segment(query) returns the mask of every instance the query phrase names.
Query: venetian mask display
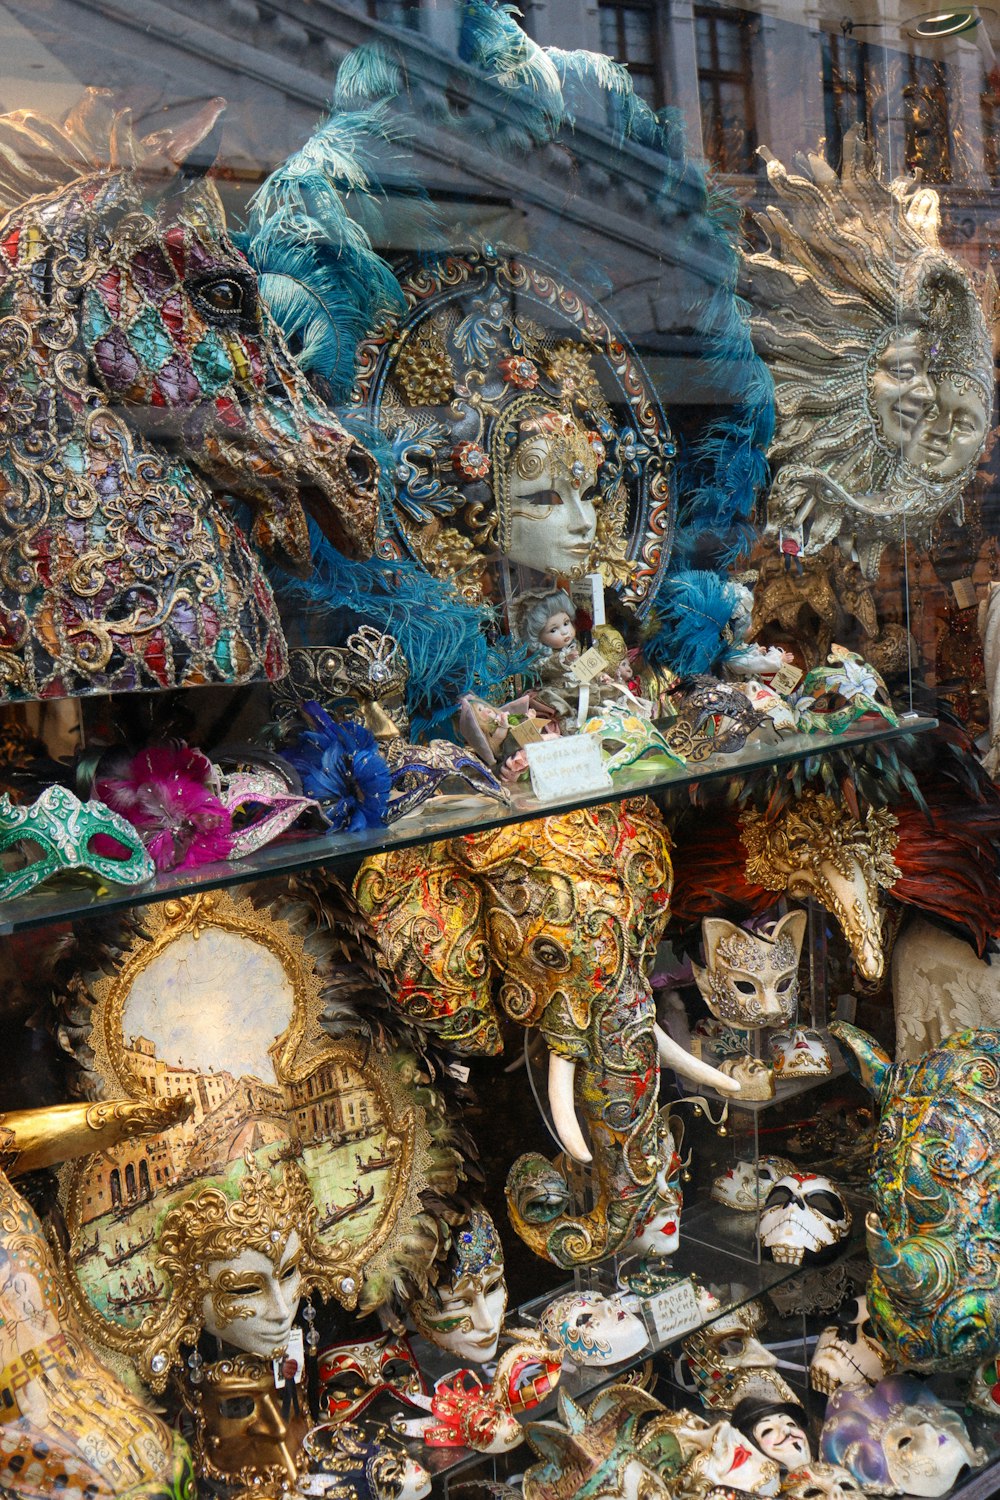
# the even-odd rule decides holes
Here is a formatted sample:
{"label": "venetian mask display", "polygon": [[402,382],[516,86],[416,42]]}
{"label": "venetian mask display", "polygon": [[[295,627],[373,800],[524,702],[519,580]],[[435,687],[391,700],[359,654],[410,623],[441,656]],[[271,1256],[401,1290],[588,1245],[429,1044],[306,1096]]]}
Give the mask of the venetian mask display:
{"label": "venetian mask display", "polygon": [[507,1304],[507,1292],[501,1243],[491,1216],[483,1208],[475,1208],[465,1222],[454,1231],[453,1247],[435,1286],[427,1295],[411,1304],[410,1311],[417,1328],[431,1343],[462,1360],[481,1364],[492,1360],[496,1353]]}
{"label": "venetian mask display", "polygon": [[318,1372],[321,1410],[335,1423],[348,1422],[360,1416],[377,1397],[384,1394],[399,1399],[426,1393],[425,1384],[408,1338],[389,1331],[374,1339],[351,1339],[325,1346],[318,1353]]}
{"label": "venetian mask display", "polygon": [[879,896],[880,889],[890,889],[900,874],[891,857],[898,841],[897,820],[887,809],[870,808],[861,820],[826,794],[809,789],[771,818],[752,810],[740,816],[740,837],[746,852],[746,880],[798,900],[812,897],[838,918],[860,975],[867,980],[879,979],[884,971]]}
{"label": "venetian mask display", "polygon": [[28,1171],[102,1146],[111,1149],[123,1141],[135,1142],[188,1113],[188,1101],[175,1099],[137,1106],[123,1101],[10,1113],[0,1117],[0,1402],[3,1413],[0,1453],[0,1488],[21,1500],[47,1500],[58,1494],[104,1497],[134,1495],[181,1497],[195,1493],[191,1457],[183,1438],[165,1425],[93,1352],[63,1290],[58,1267],[38,1217],[10,1183],[6,1174]]}
{"label": "venetian mask display", "polygon": [[819,1262],[832,1256],[850,1231],[852,1220],[851,1212],[842,1194],[829,1178],[822,1175],[795,1171],[778,1180],[768,1193],[759,1222],[759,1235],[762,1248],[776,1262],[794,1265]]}
{"label": "venetian mask display", "polygon": [[[929,537],[934,521],[948,510],[960,517],[962,492],[974,475],[989,432],[993,399],[990,333],[968,270],[940,247],[938,194],[919,184],[919,175],[883,183],[880,167],[857,126],[845,137],[839,182],[821,154],[802,155],[795,175],[765,151],[772,203],[757,218],[769,248],[744,258],[754,310],[750,321],[756,348],[775,373],[777,425],[769,456],[775,472],[768,503],[768,527],[787,551],[813,553],[837,539],[856,548],[868,577],[874,577],[883,548],[906,527],[911,536]],[[822,420],[805,420],[804,413],[822,413]]]}
{"label": "venetian mask display", "polygon": [[897,1364],[917,1370],[972,1369],[1000,1350],[1000,1263],[989,1239],[983,1236],[983,1204],[995,1201],[1000,1167],[1000,1129],[997,1122],[997,1087],[1000,1076],[1000,1033],[988,1030],[956,1032],[915,1062],[895,1064],[870,1036],[849,1024],[837,1021],[830,1029],[844,1048],[849,1063],[876,1098],[880,1116],[870,1171],[874,1209],[866,1221],[868,1251],[873,1269],[868,1288],[868,1304],[876,1332]]}
{"label": "venetian mask display", "polygon": [[[491,1054],[502,1047],[493,981],[504,1011],[521,1025],[538,1025],[549,1050],[548,1097],[554,1130],[570,1159],[592,1163],[594,1207],[576,1215],[566,1174],[535,1152],[522,1156],[512,1165],[507,1182],[508,1212],[514,1229],[536,1253],[566,1268],[593,1263],[626,1246],[656,1200],[661,1162],[657,1097],[649,1082],[662,1062],[729,1095],[739,1086],[688,1053],[659,1027],[646,970],[668,915],[671,868],[665,828],[651,803],[631,799],[618,806],[581,810],[420,847],[388,851],[366,858],[353,885],[354,895],[377,949],[391,1003],[458,1052]],[[585,1139],[577,1109],[588,1127]]]}
{"label": "venetian mask display", "polygon": [[670,1500],[673,1491],[668,1482],[681,1465],[681,1448],[671,1426],[671,1416],[650,1394],[630,1384],[608,1386],[585,1411],[561,1390],[558,1401],[558,1421],[547,1420],[528,1423],[525,1438],[540,1461],[525,1472],[523,1484],[524,1500],[568,1500],[605,1494],[621,1496],[625,1500]]}
{"label": "venetian mask display", "polygon": [[831,1395],[820,1441],[823,1460],[847,1468],[867,1494],[937,1497],[947,1495],[965,1469],[978,1467],[986,1460],[983,1450],[975,1447],[960,1416],[945,1405],[922,1382],[909,1375],[893,1375],[871,1388],[864,1386],[842,1388]]}
{"label": "venetian mask display", "polygon": [[412,1404],[426,1407],[430,1413],[428,1417],[411,1419],[396,1415],[392,1420],[393,1430],[403,1435],[419,1437],[428,1447],[461,1448],[484,1454],[505,1453],[523,1442],[524,1431],[495,1390],[484,1384],[474,1372],[464,1369],[437,1382],[432,1397],[411,1397]]}
{"label": "venetian mask display", "polygon": [[795,1027],[773,1031],[769,1036],[768,1044],[776,1080],[793,1079],[799,1077],[825,1077],[831,1072],[831,1060],[829,1052],[821,1034],[813,1028]]}
{"label": "venetian mask display", "polygon": [[784,1402],[748,1397],[741,1400],[733,1410],[732,1423],[763,1453],[774,1460],[785,1470],[797,1470],[811,1462],[811,1453],[807,1430],[807,1416],[801,1405],[794,1401]]}
{"label": "venetian mask display", "polygon": [[655,1260],[671,1256],[678,1249],[680,1237],[679,1225],[683,1199],[680,1183],[682,1164],[675,1142],[674,1129],[679,1129],[678,1121],[670,1119],[667,1109],[662,1109],[659,1116],[658,1131],[660,1165],[657,1175],[657,1194],[650,1207],[649,1214],[638,1223],[635,1234],[626,1247],[626,1253]]}
{"label": "venetian mask display", "polygon": [[[124,1146],[82,1160],[62,1178],[61,1191],[70,1239],[69,1292],[94,1342],[129,1358],[159,1392],[202,1330],[216,1334],[231,1352],[268,1361],[286,1346],[301,1300],[311,1292],[365,1312],[384,1304],[394,1284],[421,1295],[448,1230],[439,1213],[461,1215],[449,1202],[462,1176],[454,1121],[405,1044],[373,1046],[363,1021],[352,1019],[349,995],[364,1006],[365,985],[339,970],[337,939],[321,935],[308,887],[300,882],[294,893],[263,887],[254,899],[209,892],[149,908],[141,934],[126,926],[112,961],[81,934],[80,981],[90,997],[88,1045],[76,1054],[83,1086],[95,1093],[112,1087],[139,1101],[191,1094],[191,1117],[132,1148]],[[338,1037],[331,1039],[319,1022],[334,986],[338,996]],[[231,1026],[231,975],[240,974],[241,1026]]]}
{"label": "venetian mask display", "polygon": [[777,1371],[777,1357],[754,1336],[762,1321],[758,1306],[752,1304],[736,1309],[687,1338],[683,1343],[684,1383],[693,1385],[704,1405],[714,1410],[731,1411],[740,1403],[750,1399],[766,1403],[786,1403],[794,1401],[794,1394]]}
{"label": "venetian mask display", "polygon": [[793,911],[753,932],[720,918],[706,918],[702,924],[705,966],[692,965],[694,979],[712,1015],[743,1030],[786,1023],[794,1018],[799,997],[798,965],[808,917],[804,911]]}
{"label": "venetian mask display", "polygon": [[887,1351],[875,1336],[868,1310],[867,1298],[862,1296],[847,1303],[838,1316],[837,1323],[823,1329],[818,1338],[809,1367],[810,1383],[813,1389],[828,1395],[842,1385],[875,1384],[892,1370],[892,1362]]}
{"label": "venetian mask display", "polygon": [[658,400],[632,350],[586,293],[534,258],[504,254],[487,247],[407,264],[397,273],[409,311],[359,348],[359,390],[368,417],[394,443],[396,486],[391,546],[479,595],[481,564],[499,554],[532,576],[567,577],[600,571],[630,608],[642,610],[667,562],[674,516],[671,469],[675,446]]}
{"label": "venetian mask display", "polygon": [[704,1500],[714,1486],[729,1487],[750,1494],[771,1497],[778,1495],[781,1475],[779,1464],[745,1441],[741,1433],[728,1421],[720,1421],[705,1431],[702,1448],[685,1466],[676,1484],[674,1492],[676,1500]]}
{"label": "venetian mask display", "polygon": [[593,1292],[579,1292],[558,1297],[546,1307],[539,1321],[540,1330],[574,1364],[585,1366],[613,1365],[634,1356],[648,1345],[648,1336],[642,1320],[623,1305],[620,1299]]}
{"label": "venetian mask display", "polygon": [[[371,554],[378,503],[376,462],[312,393],[259,299],[255,275],[228,236],[222,202],[204,168],[184,168],[220,115],[223,101],[213,100],[185,124],[140,138],[128,110],[115,111],[103,93],[90,89],[61,125],[30,110],[0,117],[0,208],[3,218],[5,508],[3,546],[8,559],[0,595],[0,694],[8,700],[276,679],[286,670],[285,643],[271,591],[258,561],[215,490],[245,501],[254,510],[253,541],[301,572],[311,563],[303,495],[335,545],[352,555]],[[39,257],[61,268],[47,291],[37,285]],[[31,335],[43,323],[45,340]]]}
{"label": "venetian mask display", "polygon": [[771,1187],[779,1180],[794,1170],[794,1163],[780,1156],[763,1155],[754,1162],[737,1162],[713,1180],[709,1196],[716,1202],[742,1212],[757,1212],[763,1207]]}
{"label": "venetian mask display", "polygon": [[860,1500],[866,1492],[850,1472],[839,1465],[813,1462],[802,1466],[787,1474],[783,1480],[781,1492],[783,1500]]}
{"label": "venetian mask display", "polygon": [[298,1473],[295,1493],[310,1497],[332,1497],[350,1493],[358,1500],[422,1500],[431,1493],[431,1475],[397,1444],[392,1442],[384,1428],[373,1433],[357,1425],[346,1423],[327,1423],[310,1429],[302,1443],[308,1464],[308,1473]]}

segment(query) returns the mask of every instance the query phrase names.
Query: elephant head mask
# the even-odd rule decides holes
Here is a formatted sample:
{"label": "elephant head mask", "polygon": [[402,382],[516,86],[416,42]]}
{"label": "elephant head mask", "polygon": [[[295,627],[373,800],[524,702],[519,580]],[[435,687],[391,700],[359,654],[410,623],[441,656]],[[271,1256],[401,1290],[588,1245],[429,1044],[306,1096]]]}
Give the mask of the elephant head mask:
{"label": "elephant head mask", "polygon": [[[726,1093],[738,1090],[731,1079],[691,1057],[658,1029],[646,971],[667,918],[672,877],[668,837],[653,805],[643,800],[576,811],[425,846],[381,853],[365,860],[353,890],[373,937],[387,988],[404,1014],[459,1052],[489,1054],[502,1050],[498,1008],[522,1025],[538,1025],[549,1048],[549,1097],[554,1127],[569,1158],[593,1164],[596,1203],[589,1213],[574,1217],[568,1210],[570,1191],[563,1175],[536,1153],[517,1159],[506,1184],[510,1216],[519,1235],[539,1254],[568,1269],[612,1254],[629,1240],[658,1191],[657,1098],[660,1060]],[[578,1122],[577,1104],[588,1125],[589,1147]]]}

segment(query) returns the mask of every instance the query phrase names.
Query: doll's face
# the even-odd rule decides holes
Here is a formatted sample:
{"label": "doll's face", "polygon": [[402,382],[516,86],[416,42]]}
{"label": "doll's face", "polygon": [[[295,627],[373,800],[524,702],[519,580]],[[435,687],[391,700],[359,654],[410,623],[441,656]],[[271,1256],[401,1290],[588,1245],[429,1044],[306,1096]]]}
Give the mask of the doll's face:
{"label": "doll's face", "polygon": [[300,1301],[302,1280],[300,1265],[301,1243],[298,1233],[292,1230],[277,1264],[261,1252],[248,1248],[230,1259],[211,1263],[207,1272],[212,1287],[201,1303],[205,1330],[240,1350],[269,1359],[286,1348]]}
{"label": "doll's face", "polygon": [[510,520],[508,554],[511,560],[535,571],[552,575],[582,574],[587,568],[596,535],[597,516],[593,498],[596,486],[597,470],[596,461],[564,451],[565,444],[541,434],[524,438],[514,453],[509,479]]}
{"label": "doll's face", "polygon": [[908,1495],[932,1497],[943,1495],[950,1491],[963,1468],[976,1465],[980,1459],[960,1419],[946,1409],[913,1406],[904,1409],[887,1425],[882,1439],[889,1476],[896,1489]]}
{"label": "doll's face", "polygon": [[576,635],[574,623],[565,611],[559,610],[549,617],[539,635],[539,642],[555,652],[560,650],[572,643]]}
{"label": "doll's face", "polygon": [[794,1469],[812,1461],[808,1439],[802,1428],[788,1412],[779,1412],[763,1417],[753,1426],[753,1439],[757,1446],[765,1455],[774,1459],[785,1469]]}

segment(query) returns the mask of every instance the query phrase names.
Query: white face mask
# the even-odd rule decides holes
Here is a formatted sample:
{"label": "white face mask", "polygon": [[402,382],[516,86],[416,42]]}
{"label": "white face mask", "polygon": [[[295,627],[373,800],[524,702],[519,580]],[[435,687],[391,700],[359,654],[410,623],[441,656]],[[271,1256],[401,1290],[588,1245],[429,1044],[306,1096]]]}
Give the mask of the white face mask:
{"label": "white face mask", "polygon": [[939,1497],[951,1490],[963,1468],[982,1463],[982,1454],[973,1445],[959,1418],[953,1414],[936,1408],[915,1407],[907,1408],[886,1427],[882,1440],[890,1478],[895,1487],[906,1496]]}
{"label": "white face mask", "polygon": [[850,1231],[852,1216],[842,1195],[829,1178],[815,1174],[791,1173],[780,1179],[769,1192],[759,1223],[760,1242],[776,1262],[795,1265],[821,1258],[833,1249]]}
{"label": "white face mask", "polygon": [[779,1491],[780,1471],[778,1464],[755,1448],[727,1421],[722,1421],[710,1429],[708,1446],[688,1463],[683,1473],[688,1489],[692,1488],[691,1481],[696,1481],[707,1491],[713,1485],[728,1486],[754,1495],[775,1496]]}
{"label": "white face mask", "polygon": [[580,459],[568,465],[553,458],[548,438],[539,435],[522,442],[517,449],[509,480],[510,527],[507,554],[512,561],[547,575],[579,575],[587,571],[596,535],[597,514],[593,498],[596,481],[596,465]]}
{"label": "white face mask", "polygon": [[483,1275],[438,1287],[440,1304],[427,1297],[421,1301],[418,1323],[421,1333],[439,1348],[461,1359],[481,1364],[495,1358],[507,1303],[507,1289],[502,1265],[497,1265]]}
{"label": "white face mask", "polygon": [[772,1186],[781,1178],[794,1171],[794,1165],[790,1160],[776,1156],[762,1156],[755,1164],[751,1162],[738,1162],[714,1179],[710,1192],[712,1200],[732,1209],[742,1212],[757,1212],[763,1207]]}
{"label": "white face mask", "polygon": [[782,1500],[863,1500],[865,1493],[859,1484],[847,1470],[837,1465],[814,1462],[800,1467],[786,1475],[781,1490]]}
{"label": "white face mask", "polygon": [[767,1456],[772,1458],[788,1471],[796,1469],[811,1461],[811,1453],[808,1438],[799,1423],[787,1412],[776,1411],[773,1415],[762,1417],[754,1424],[752,1434],[754,1443]]}
{"label": "white face mask", "polygon": [[826,1076],[832,1071],[830,1054],[820,1034],[815,1030],[799,1027],[776,1031],[769,1036],[769,1046],[773,1068],[777,1079],[813,1076]]}
{"label": "white face mask", "polygon": [[587,1366],[611,1365],[635,1356],[648,1345],[648,1335],[640,1318],[625,1309],[617,1297],[606,1298],[597,1293],[579,1293],[558,1298],[545,1309],[539,1323],[542,1332],[574,1363]]}
{"label": "white face mask", "polygon": [[[283,1351],[287,1345],[300,1301],[302,1277],[299,1265],[301,1242],[297,1232],[292,1229],[277,1266],[262,1252],[248,1249],[227,1260],[212,1262],[206,1271],[214,1289],[203,1298],[202,1313],[205,1330],[236,1348],[268,1359]],[[222,1298],[235,1315],[219,1314]]]}

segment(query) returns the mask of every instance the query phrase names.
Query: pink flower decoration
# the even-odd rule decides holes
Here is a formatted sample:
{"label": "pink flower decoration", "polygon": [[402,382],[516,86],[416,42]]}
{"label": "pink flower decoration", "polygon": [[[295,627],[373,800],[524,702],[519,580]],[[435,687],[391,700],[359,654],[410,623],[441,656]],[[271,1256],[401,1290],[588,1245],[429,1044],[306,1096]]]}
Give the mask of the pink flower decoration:
{"label": "pink flower decoration", "polygon": [[232,817],[212,789],[215,768],[201,752],[183,745],[153,747],[134,756],[123,753],[106,764],[95,780],[93,794],[134,825],[159,871],[190,868],[228,858],[233,842]]}

